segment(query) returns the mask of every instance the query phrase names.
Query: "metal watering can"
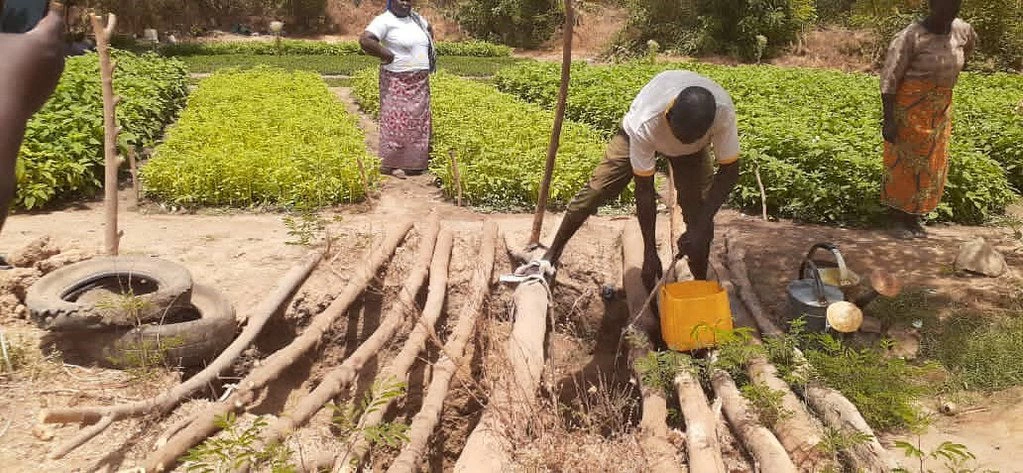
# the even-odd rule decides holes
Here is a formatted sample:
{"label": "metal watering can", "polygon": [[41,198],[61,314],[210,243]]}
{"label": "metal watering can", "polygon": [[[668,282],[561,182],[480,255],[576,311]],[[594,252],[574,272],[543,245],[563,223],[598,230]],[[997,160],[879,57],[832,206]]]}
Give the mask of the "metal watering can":
{"label": "metal watering can", "polygon": [[[841,288],[845,291],[860,284],[861,280],[860,276],[848,268],[842,255],[837,246],[831,243],[817,243],[811,247],[807,254],[805,259],[813,262],[817,267],[823,282],[829,285]],[[825,250],[830,252],[834,258],[834,263],[813,259],[817,250]],[[809,276],[805,273],[806,267],[805,263],[801,266],[799,279],[807,279]]]}
{"label": "metal watering can", "polygon": [[824,283],[822,275],[817,266],[810,258],[805,258],[800,268],[798,279],[791,281],[788,285],[788,310],[786,317],[788,324],[802,317],[806,323],[806,330],[813,332],[824,332],[829,328],[828,319],[829,308],[832,304],[845,301],[845,296],[839,287]]}

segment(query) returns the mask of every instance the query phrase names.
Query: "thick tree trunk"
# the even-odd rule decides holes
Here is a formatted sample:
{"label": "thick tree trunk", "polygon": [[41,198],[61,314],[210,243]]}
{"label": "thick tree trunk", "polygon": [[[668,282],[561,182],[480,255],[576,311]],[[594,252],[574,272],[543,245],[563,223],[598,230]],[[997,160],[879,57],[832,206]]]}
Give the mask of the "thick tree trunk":
{"label": "thick tree trunk", "polygon": [[797,469],[781,444],[769,430],[758,422],[757,417],[751,412],[747,401],[739,391],[731,377],[725,372],[721,370],[716,370],[712,373],[711,380],[716,396],[721,400],[724,413],[738,438],[760,467],[760,471],[775,473],[796,473]]}
{"label": "thick tree trunk", "polygon": [[429,439],[439,422],[452,377],[465,362],[465,349],[475,331],[478,319],[490,290],[490,286],[496,251],[497,226],[489,221],[484,227],[479,254],[479,262],[472,280],[471,290],[459,315],[457,324],[443,348],[439,359],[434,365],[432,378],[420,412],[415,415],[409,430],[409,441],[388,469],[387,473],[410,473],[416,471],[420,459],[425,455]]}
{"label": "thick tree trunk", "polygon": [[509,438],[510,433],[525,430],[524,426],[538,407],[536,393],[540,383],[545,362],[544,347],[547,326],[548,298],[546,287],[541,282],[524,282],[519,285],[514,294],[514,323],[511,334],[505,345],[504,355],[512,371],[504,373],[496,382],[485,410],[479,422],[468,438],[453,471],[466,473],[487,472],[500,473],[511,468],[514,439]]}
{"label": "thick tree trunk", "polygon": [[217,431],[216,420],[232,412],[240,411],[255,400],[258,391],[280,376],[282,372],[319,343],[336,319],[344,315],[384,264],[388,261],[411,227],[411,222],[402,222],[372,253],[367,264],[357,268],[345,291],[323,312],[318,315],[300,336],[296,337],[289,345],[271,355],[238,383],[239,388],[225,400],[215,404],[198,416],[194,422],[169,439],[167,443],[149,456],[144,463],[145,470],[158,472],[172,469],[177,462],[179,457]]}
{"label": "thick tree trunk", "polygon": [[717,422],[715,415],[709,406],[707,398],[698,380],[688,370],[683,370],[676,377],[674,382],[686,428],[686,444],[688,456],[688,469],[693,472],[720,473],[727,473],[723,460],[716,430]]}

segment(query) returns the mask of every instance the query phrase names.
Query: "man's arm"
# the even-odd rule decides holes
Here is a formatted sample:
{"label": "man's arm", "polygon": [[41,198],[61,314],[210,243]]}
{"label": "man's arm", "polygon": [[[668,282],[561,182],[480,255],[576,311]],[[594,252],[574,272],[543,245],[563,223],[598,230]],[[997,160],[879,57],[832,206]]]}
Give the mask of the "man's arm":
{"label": "man's arm", "polygon": [[15,172],[17,159],[27,122],[46,102],[55,89],[64,68],[63,21],[63,5],[52,2],[49,14],[32,30],[23,34],[0,34],[0,91],[0,229],[5,221],[15,193],[16,181]]}
{"label": "man's arm", "polygon": [[656,247],[656,196],[653,175],[646,176],[634,175],[635,187],[635,197],[636,213],[644,244],[644,261],[642,275],[644,283],[648,290],[653,290],[655,284],[662,276],[661,262]]}

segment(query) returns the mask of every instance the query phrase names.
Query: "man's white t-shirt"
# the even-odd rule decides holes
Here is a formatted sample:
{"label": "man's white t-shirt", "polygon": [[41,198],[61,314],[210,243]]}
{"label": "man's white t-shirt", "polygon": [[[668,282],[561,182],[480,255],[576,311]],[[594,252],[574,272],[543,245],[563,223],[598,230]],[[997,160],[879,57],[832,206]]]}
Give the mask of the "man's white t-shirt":
{"label": "man's white t-shirt", "polygon": [[395,57],[393,62],[384,66],[385,70],[392,72],[408,72],[426,70],[430,69],[429,54],[429,48],[430,40],[424,28],[429,26],[427,20],[421,16],[423,28],[413,20],[411,15],[404,17],[397,17],[389,10],[374,18],[365,30],[371,33],[379,39],[384,47],[391,51]]}
{"label": "man's white t-shirt", "polygon": [[[723,165],[738,160],[740,149],[734,104],[729,95],[722,87],[710,79],[690,71],[673,70],[659,73],[638,93],[622,123],[622,128],[630,139],[630,159],[634,174],[640,176],[648,176],[654,173],[657,154],[674,157],[698,153],[711,143],[716,160]],[[714,121],[706,134],[693,143],[685,144],[673,135],[666,116],[667,111],[681,91],[694,86],[705,88],[715,96],[717,108]]]}

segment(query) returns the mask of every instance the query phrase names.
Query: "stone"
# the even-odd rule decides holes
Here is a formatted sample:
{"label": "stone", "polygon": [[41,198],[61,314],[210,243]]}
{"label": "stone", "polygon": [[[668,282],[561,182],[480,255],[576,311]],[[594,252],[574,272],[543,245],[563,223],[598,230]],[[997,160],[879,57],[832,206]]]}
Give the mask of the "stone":
{"label": "stone", "polygon": [[894,345],[889,352],[890,356],[907,360],[915,360],[918,356],[920,349],[920,336],[918,331],[914,329],[902,330],[898,330],[892,329],[888,334]]}
{"label": "stone", "polygon": [[979,237],[962,245],[959,254],[956,258],[954,265],[954,269],[958,272],[963,271],[993,277],[999,277],[1009,269],[1003,255],[996,250],[981,237]]}
{"label": "stone", "polygon": [[65,266],[87,260],[95,256],[95,254],[84,250],[80,250],[74,249],[53,256],[43,261],[36,263],[36,268],[44,274],[48,273]]}
{"label": "stone", "polygon": [[27,289],[37,282],[42,275],[38,270],[31,268],[12,268],[14,269],[0,271],[0,292],[6,294],[10,294],[16,297],[18,301],[24,301],[25,296]]}
{"label": "stone", "polygon": [[32,267],[38,263],[60,253],[60,249],[53,245],[48,235],[39,238],[33,241],[26,246],[12,253],[7,259],[8,263],[16,267],[24,268],[28,268]]}

